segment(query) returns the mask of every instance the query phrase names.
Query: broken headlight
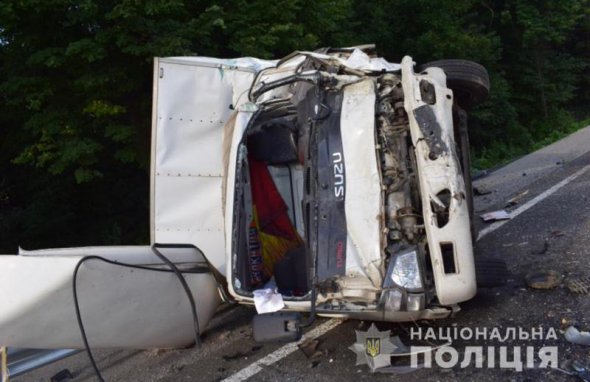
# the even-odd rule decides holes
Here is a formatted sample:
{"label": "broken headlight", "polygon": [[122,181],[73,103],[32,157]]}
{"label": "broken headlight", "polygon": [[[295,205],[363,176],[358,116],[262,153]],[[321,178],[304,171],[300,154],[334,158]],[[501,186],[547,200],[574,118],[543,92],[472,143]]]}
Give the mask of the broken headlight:
{"label": "broken headlight", "polygon": [[382,295],[382,303],[386,311],[399,311],[401,308],[401,304],[403,296],[401,291],[398,289],[389,289],[391,290],[384,291]]}
{"label": "broken headlight", "polygon": [[391,259],[390,264],[388,268],[386,285],[388,281],[392,281],[397,285],[407,289],[422,289],[423,285],[421,276],[420,267],[416,250],[412,250],[407,252],[396,255],[395,257]]}
{"label": "broken headlight", "polygon": [[386,311],[398,311],[402,310],[413,311],[421,311],[424,307],[424,294],[419,292],[423,289],[421,270],[417,250],[418,249],[414,248],[395,255],[391,258],[383,285],[383,292],[381,298],[381,304]]}

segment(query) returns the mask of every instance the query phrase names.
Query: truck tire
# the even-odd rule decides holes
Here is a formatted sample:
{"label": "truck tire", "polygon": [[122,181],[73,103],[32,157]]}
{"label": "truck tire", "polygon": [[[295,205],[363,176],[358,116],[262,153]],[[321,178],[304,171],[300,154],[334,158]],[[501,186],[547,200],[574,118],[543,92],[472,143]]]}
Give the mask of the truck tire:
{"label": "truck tire", "polygon": [[441,60],[431,62],[418,66],[417,72],[427,72],[427,68],[434,67],[441,68],[445,73],[447,77],[447,87],[453,90],[456,100],[461,107],[465,108],[469,108],[478,104],[484,101],[488,95],[490,90],[490,82],[487,70],[481,65],[472,61],[455,59]]}
{"label": "truck tire", "polygon": [[510,274],[509,274],[506,263],[504,260],[496,258],[484,257],[475,256],[475,265],[477,286],[484,288],[496,287],[505,285]]}

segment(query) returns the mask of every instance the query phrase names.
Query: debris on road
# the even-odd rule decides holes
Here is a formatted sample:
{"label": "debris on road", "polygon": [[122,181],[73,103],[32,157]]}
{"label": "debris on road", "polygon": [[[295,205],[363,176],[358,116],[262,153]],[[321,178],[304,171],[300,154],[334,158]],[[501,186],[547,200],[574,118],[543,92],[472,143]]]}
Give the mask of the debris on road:
{"label": "debris on road", "polygon": [[565,283],[566,286],[571,292],[581,294],[590,294],[590,277],[586,276],[582,276],[580,277],[568,277]]}
{"label": "debris on road", "polygon": [[506,220],[511,218],[509,213],[505,210],[496,210],[498,211],[489,212],[481,215],[481,218],[486,222],[491,221],[502,220]]}
{"label": "debris on road", "polygon": [[530,273],[526,275],[525,280],[527,284],[530,288],[537,289],[552,289],[558,286],[560,283],[561,276],[556,272],[552,270],[547,271],[542,271]]}
{"label": "debris on road", "polygon": [[586,382],[590,382],[590,372],[587,367],[583,366],[580,362],[576,361],[571,362],[567,362],[565,366],[559,367],[554,367],[550,370],[558,371],[562,373],[567,375],[576,377],[580,380]]}
{"label": "debris on road", "polygon": [[299,344],[298,345],[299,349],[304,353],[307,358],[311,358],[316,352],[319,344],[319,340],[315,339],[306,339],[306,340]]}
{"label": "debris on road", "polygon": [[263,347],[260,345],[256,345],[251,347],[249,351],[238,351],[234,353],[226,355],[223,355],[222,358],[225,361],[231,361],[235,360],[242,359],[242,358],[247,359],[249,355],[250,355],[259,351]]}
{"label": "debris on road", "polygon": [[474,195],[478,196],[487,195],[492,193],[493,192],[486,187],[481,185],[479,186],[475,186],[473,187]]}
{"label": "debris on road", "polygon": [[590,332],[581,332],[573,326],[569,326],[565,332],[565,337],[568,342],[576,344],[590,346]]}
{"label": "debris on road", "polygon": [[522,192],[513,197],[507,201],[505,207],[510,207],[515,205],[518,204],[519,201],[529,193],[529,190],[526,190]]}
{"label": "debris on road", "polygon": [[572,367],[574,370],[574,375],[578,377],[583,381],[586,382],[590,382],[590,372],[587,367],[585,367],[578,362],[575,361]]}
{"label": "debris on road", "polygon": [[[320,341],[316,339],[307,339],[298,345],[299,348],[304,354],[311,362],[310,368],[316,367],[320,362],[327,354],[327,351],[323,351],[318,349],[318,344],[319,346]],[[332,359],[329,361],[332,362]]]}
{"label": "debris on road", "polygon": [[531,254],[536,255],[542,255],[546,253],[548,251],[549,247],[549,241],[547,240],[545,240],[541,248],[537,250],[533,250],[532,249]]}
{"label": "debris on road", "polygon": [[64,369],[52,376],[50,380],[52,382],[62,382],[70,380],[74,378],[72,374],[69,369]]}

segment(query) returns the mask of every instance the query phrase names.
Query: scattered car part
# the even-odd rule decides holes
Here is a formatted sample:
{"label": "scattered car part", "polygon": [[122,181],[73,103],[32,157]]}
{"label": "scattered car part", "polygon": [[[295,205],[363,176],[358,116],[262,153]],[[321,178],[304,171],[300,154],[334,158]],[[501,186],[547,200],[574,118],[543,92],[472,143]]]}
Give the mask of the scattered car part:
{"label": "scattered car part", "polygon": [[578,361],[577,360],[572,363],[573,375],[577,376],[579,379],[585,382],[590,382],[590,369],[586,366],[583,365]]}
{"label": "scattered car part", "polygon": [[51,377],[50,382],[62,382],[73,379],[74,377],[71,372],[67,369],[63,369]]}
{"label": "scattered car part", "polygon": [[491,194],[492,192],[493,191],[489,189],[484,186],[480,185],[481,186],[477,186],[473,187],[474,194],[477,196],[481,196]]}
{"label": "scattered car part", "polygon": [[590,346],[590,332],[581,332],[573,326],[571,326],[566,329],[565,334],[565,339],[572,343],[577,344],[583,345]]}
{"label": "scattered car part", "polygon": [[319,340],[310,338],[305,340],[302,343],[298,344],[299,349],[303,352],[308,359],[310,359],[316,355],[318,351],[317,348],[319,344]]}
{"label": "scattered car part", "polygon": [[252,323],[254,340],[261,343],[268,342],[291,342],[298,341],[302,335],[302,330],[300,325],[301,315],[295,312],[279,312],[277,313],[273,313],[261,314],[254,316]]}
{"label": "scattered car part", "polygon": [[529,190],[524,190],[526,191],[521,192],[508,200],[505,206],[506,208],[511,207],[519,203],[521,199],[525,197],[529,192]]}
{"label": "scattered car part", "polygon": [[485,222],[492,221],[502,220],[506,220],[511,218],[509,213],[505,210],[496,210],[498,211],[494,211],[482,214],[481,217]]}
{"label": "scattered car part", "polygon": [[537,271],[530,273],[525,276],[525,280],[527,284],[530,288],[537,289],[551,289],[555,288],[560,285],[561,279],[561,275],[555,271],[551,270],[546,271]]}

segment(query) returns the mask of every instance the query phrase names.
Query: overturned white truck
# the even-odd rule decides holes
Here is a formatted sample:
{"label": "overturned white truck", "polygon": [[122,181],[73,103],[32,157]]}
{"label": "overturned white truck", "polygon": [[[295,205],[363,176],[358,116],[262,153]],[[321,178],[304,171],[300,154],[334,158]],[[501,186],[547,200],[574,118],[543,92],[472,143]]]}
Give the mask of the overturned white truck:
{"label": "overturned white truck", "polygon": [[[476,63],[447,59],[416,68],[410,56],[397,65],[376,56],[372,47],[296,52],[277,62],[246,58],[232,60],[197,57],[156,58],[154,68],[150,246],[92,247],[22,251],[17,255],[0,255],[0,345],[30,348],[66,348],[97,347],[120,348],[179,347],[189,346],[206,326],[222,299],[252,305],[257,290],[269,290],[281,299],[282,311],[387,321],[447,318],[476,293],[476,270],[472,238],[472,200],[465,107],[483,100],[490,88],[486,70]],[[258,340],[295,340],[305,324],[296,313],[261,314],[254,322],[267,330],[254,332]],[[478,280],[489,284],[500,265],[483,261]]]}

